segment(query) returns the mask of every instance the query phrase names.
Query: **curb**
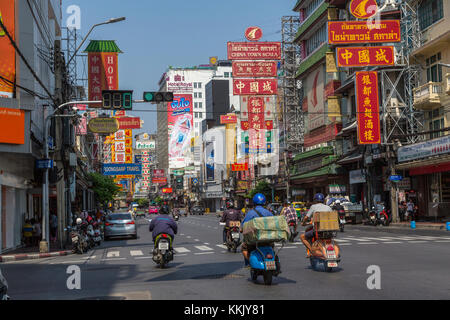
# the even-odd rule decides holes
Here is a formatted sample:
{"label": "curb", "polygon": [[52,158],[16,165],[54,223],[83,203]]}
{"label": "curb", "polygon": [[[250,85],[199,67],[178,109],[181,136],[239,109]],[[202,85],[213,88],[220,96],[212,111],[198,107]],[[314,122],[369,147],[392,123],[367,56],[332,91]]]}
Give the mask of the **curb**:
{"label": "curb", "polygon": [[60,256],[64,256],[72,254],[72,250],[68,250],[64,251],[61,251],[49,253],[26,254],[6,255],[0,256],[0,262],[6,262],[24,260],[37,259],[41,259],[51,257]]}

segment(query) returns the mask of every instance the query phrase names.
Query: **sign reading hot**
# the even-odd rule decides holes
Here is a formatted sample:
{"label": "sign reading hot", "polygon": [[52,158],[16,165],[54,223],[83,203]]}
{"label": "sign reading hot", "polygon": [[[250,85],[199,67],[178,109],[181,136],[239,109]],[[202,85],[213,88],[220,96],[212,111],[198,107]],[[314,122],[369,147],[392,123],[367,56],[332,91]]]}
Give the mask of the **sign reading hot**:
{"label": "sign reading hot", "polygon": [[246,29],[245,34],[246,39],[250,41],[257,41],[261,39],[263,34],[262,29],[258,27],[250,27]]}

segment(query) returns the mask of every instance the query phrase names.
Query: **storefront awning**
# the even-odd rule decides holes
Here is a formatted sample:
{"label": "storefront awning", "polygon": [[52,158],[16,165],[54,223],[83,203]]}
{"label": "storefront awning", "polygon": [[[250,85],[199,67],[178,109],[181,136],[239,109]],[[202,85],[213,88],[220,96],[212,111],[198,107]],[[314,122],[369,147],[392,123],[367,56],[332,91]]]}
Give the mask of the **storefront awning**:
{"label": "storefront awning", "polygon": [[316,170],[303,174],[295,176],[294,176],[290,179],[293,180],[303,179],[321,176],[326,175],[335,175],[337,174],[336,169],[341,166],[332,164]]}
{"label": "storefront awning", "polygon": [[397,170],[402,170],[430,166],[442,164],[450,162],[450,155],[446,155],[444,156],[440,155],[432,158],[422,159],[424,160],[419,160],[403,163],[397,164],[396,167]]}
{"label": "storefront awning", "polygon": [[339,137],[347,135],[348,133],[353,131],[357,129],[357,121],[354,121],[354,122],[342,129],[336,136],[337,137]]}
{"label": "storefront awning", "polygon": [[363,158],[361,154],[352,154],[338,161],[337,162],[337,163],[342,165],[343,164],[347,164],[356,162],[362,160],[362,158]]}

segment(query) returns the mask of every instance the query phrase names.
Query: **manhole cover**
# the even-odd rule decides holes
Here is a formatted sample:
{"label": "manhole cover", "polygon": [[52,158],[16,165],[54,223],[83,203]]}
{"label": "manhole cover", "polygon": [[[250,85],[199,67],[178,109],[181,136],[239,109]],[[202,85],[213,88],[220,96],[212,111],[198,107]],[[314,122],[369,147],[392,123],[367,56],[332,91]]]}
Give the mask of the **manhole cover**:
{"label": "manhole cover", "polygon": [[126,297],[122,296],[100,296],[98,297],[90,297],[78,299],[79,300],[126,300]]}

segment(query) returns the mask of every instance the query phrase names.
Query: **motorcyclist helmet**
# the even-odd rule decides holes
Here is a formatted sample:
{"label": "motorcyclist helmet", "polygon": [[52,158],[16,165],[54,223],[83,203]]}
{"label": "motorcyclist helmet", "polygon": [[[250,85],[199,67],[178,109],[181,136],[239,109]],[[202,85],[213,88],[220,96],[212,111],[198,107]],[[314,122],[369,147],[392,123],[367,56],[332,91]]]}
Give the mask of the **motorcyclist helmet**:
{"label": "motorcyclist helmet", "polygon": [[77,218],[76,220],[76,224],[79,225],[82,223],[82,219],[81,218]]}
{"label": "motorcyclist helmet", "polygon": [[336,200],[335,203],[336,204],[340,204],[341,203],[340,200]]}
{"label": "motorcyclist helmet", "polygon": [[266,198],[263,194],[259,193],[257,193],[253,198],[253,204],[256,205],[265,205],[266,203]]}
{"label": "motorcyclist helmet", "polygon": [[315,194],[315,195],[313,199],[313,201],[322,202],[323,202],[325,197],[324,196],[322,193],[319,193]]}
{"label": "motorcyclist helmet", "polygon": [[234,207],[234,203],[231,201],[227,201],[226,206],[227,209],[233,209]]}

